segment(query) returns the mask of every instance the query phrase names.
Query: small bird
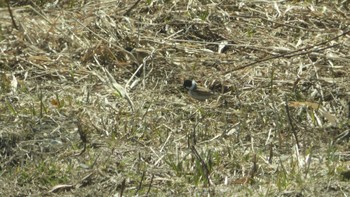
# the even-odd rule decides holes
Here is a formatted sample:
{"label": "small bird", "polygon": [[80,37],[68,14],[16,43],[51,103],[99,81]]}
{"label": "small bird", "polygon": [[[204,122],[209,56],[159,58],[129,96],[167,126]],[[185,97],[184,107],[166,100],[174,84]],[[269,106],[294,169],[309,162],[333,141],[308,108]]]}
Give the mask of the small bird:
{"label": "small bird", "polygon": [[193,98],[201,101],[205,101],[205,100],[210,98],[211,97],[215,95],[209,90],[205,88],[197,86],[196,82],[193,80],[185,80],[183,85],[188,91],[189,95]]}

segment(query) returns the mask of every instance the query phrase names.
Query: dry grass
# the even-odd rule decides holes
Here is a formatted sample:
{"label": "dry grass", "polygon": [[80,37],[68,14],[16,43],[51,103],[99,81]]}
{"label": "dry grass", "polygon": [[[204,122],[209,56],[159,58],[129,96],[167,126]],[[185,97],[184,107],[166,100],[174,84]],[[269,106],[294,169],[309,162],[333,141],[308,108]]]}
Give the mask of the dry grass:
{"label": "dry grass", "polygon": [[[39,6],[34,3],[13,5],[12,10],[18,30],[14,28],[6,7],[0,9],[0,94],[1,196],[93,196],[134,195],[165,196],[169,195],[208,196],[346,196],[350,193],[349,180],[349,80],[349,13],[346,1],[231,1],[81,1],[70,3],[63,1],[56,4],[46,2]],[[219,99],[201,103],[190,99],[181,86],[185,78],[191,78],[221,94]]]}

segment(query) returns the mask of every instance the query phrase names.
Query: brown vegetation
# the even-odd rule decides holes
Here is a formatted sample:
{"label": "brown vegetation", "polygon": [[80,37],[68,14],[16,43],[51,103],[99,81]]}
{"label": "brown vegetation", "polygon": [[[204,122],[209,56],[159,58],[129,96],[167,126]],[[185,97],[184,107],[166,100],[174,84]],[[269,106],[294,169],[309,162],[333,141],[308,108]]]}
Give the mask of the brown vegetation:
{"label": "brown vegetation", "polygon": [[[350,69],[349,14],[347,1],[207,1],[203,0],[183,1],[138,1],[78,1],[21,1],[11,5],[12,18],[5,2],[1,2],[0,15],[0,174],[0,196],[54,195],[93,196],[133,195],[166,196],[175,195],[198,196],[342,196],[350,193],[349,180],[349,93]],[[191,99],[182,87],[183,79],[193,79],[220,95],[216,100],[200,102]]]}

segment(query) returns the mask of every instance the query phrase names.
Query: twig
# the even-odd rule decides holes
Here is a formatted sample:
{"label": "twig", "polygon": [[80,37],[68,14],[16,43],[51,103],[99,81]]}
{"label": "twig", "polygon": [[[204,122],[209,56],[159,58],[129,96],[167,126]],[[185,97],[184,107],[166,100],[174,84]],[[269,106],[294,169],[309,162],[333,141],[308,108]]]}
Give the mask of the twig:
{"label": "twig", "polygon": [[297,148],[300,149],[299,141],[297,135],[297,133],[293,125],[292,120],[290,115],[288,103],[287,96],[285,96],[285,103],[286,111],[288,119],[289,124],[291,129],[296,141]]}
{"label": "twig", "polygon": [[124,196],[123,195],[123,193],[125,189],[126,183],[125,185],[126,179],[124,178],[121,185],[120,190],[120,197]]}
{"label": "twig", "polygon": [[192,145],[190,148],[191,148],[191,152],[193,153],[197,160],[199,160],[201,164],[204,174],[205,178],[206,179],[209,186],[210,186],[209,171],[207,164],[206,164],[199,154],[195,148],[196,147]]}
{"label": "twig", "polygon": [[15,29],[19,30],[19,29],[14,19],[14,17],[12,11],[10,7],[10,3],[9,0],[6,0],[8,9],[12,22],[13,25]]}
{"label": "twig", "polygon": [[249,173],[250,179],[253,179],[256,174],[258,169],[257,162],[256,154],[254,154],[254,156],[252,160],[252,164],[253,163],[251,171]]}
{"label": "twig", "polygon": [[135,5],[133,5],[125,12],[124,16],[129,16],[130,12],[134,9],[141,0],[137,0],[134,4]]}
{"label": "twig", "polygon": [[148,190],[146,194],[146,196],[149,196],[149,192],[150,192],[153,181],[154,177],[153,173],[151,179],[148,189]]}
{"label": "twig", "polygon": [[273,145],[274,144],[270,143],[269,148],[269,159],[268,160],[269,164],[272,164],[273,160]]}
{"label": "twig", "polygon": [[80,118],[78,118],[78,121],[77,119],[76,124],[78,128],[78,133],[83,144],[83,149],[79,152],[81,153],[76,154],[76,156],[79,156],[83,154],[86,150],[87,139],[87,135],[85,131],[83,130]]}
{"label": "twig", "polygon": [[291,52],[275,56],[274,56],[259,60],[255,62],[247,64],[231,70],[225,72],[222,74],[226,74],[239,70],[252,66],[259,63],[267,61],[273,59],[277,59],[282,57],[287,58],[308,54],[312,52],[322,51],[323,50],[334,47],[339,45],[340,44],[336,44],[324,47],[325,48],[310,50],[318,46],[324,45],[345,35],[350,33],[350,30],[345,32],[326,41],[310,46],[299,49]]}
{"label": "twig", "polygon": [[41,90],[40,88],[39,100],[40,98],[40,118],[43,118],[43,110],[44,106],[42,105],[44,105],[43,100],[42,88]]}
{"label": "twig", "polygon": [[146,172],[147,171],[143,171],[143,172],[140,183],[139,184],[135,192],[135,197],[138,192],[142,187],[142,183],[144,179]]}

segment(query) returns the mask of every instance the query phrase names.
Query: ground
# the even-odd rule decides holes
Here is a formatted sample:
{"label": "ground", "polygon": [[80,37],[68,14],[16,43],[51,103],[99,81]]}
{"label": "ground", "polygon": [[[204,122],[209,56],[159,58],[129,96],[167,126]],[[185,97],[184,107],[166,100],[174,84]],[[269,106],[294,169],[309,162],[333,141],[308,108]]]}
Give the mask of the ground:
{"label": "ground", "polygon": [[[349,111],[350,69],[349,12],[348,1],[214,1],[197,0],[131,1],[10,1],[10,15],[6,1],[0,1],[0,152],[0,196],[265,196],[348,196],[350,192]],[[191,79],[215,93],[214,98],[201,102],[190,98],[183,86],[184,79]]]}

